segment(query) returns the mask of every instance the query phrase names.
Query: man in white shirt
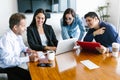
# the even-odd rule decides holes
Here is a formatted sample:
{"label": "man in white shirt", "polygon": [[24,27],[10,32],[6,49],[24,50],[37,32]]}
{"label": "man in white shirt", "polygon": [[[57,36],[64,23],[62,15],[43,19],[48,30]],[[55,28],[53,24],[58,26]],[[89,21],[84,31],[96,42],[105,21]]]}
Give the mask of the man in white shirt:
{"label": "man in white shirt", "polygon": [[[9,26],[10,30],[3,35],[0,39],[0,68],[3,68],[5,72],[6,72],[8,76],[8,80],[31,80],[31,78],[29,73],[30,72],[26,70],[19,67],[18,66],[24,63],[26,63],[30,61],[36,61],[38,60],[38,56],[36,52],[37,51],[31,50],[27,47],[24,44],[22,39],[22,35],[21,37],[22,33],[26,30],[26,25],[25,16],[23,14],[19,13],[16,13],[12,15],[9,20]],[[28,56],[22,57],[20,56],[21,52],[27,52],[25,53],[30,55]]]}

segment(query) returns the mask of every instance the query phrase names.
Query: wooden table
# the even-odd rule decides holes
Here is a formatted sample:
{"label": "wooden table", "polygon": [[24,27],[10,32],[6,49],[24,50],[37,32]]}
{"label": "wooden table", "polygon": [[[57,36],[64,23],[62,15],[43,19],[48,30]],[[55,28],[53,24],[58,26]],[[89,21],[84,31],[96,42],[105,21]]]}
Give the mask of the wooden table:
{"label": "wooden table", "polygon": [[[33,80],[120,80],[120,58],[111,57],[110,55],[102,54],[90,52],[81,52],[79,56],[74,55],[75,59],[76,59],[77,65],[74,67],[69,69],[62,72],[59,72],[57,62],[55,62],[55,67],[38,67],[36,66],[38,62],[32,63],[28,63],[29,69],[32,79]],[[83,60],[89,60],[98,65],[99,67],[100,65],[100,68],[94,69],[91,70],[84,66],[80,61],[82,61]],[[71,53],[75,54],[74,50],[73,52],[72,50]]]}

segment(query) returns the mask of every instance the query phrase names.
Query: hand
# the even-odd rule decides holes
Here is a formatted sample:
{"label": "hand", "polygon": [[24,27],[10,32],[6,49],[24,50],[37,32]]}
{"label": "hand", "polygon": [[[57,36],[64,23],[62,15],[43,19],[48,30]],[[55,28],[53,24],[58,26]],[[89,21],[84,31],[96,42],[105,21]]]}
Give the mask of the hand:
{"label": "hand", "polygon": [[30,55],[31,54],[37,54],[37,51],[29,49],[27,49],[26,52],[27,53]]}
{"label": "hand", "polygon": [[39,60],[38,54],[32,54],[29,56],[29,60],[32,62],[35,62]]}
{"label": "hand", "polygon": [[105,31],[105,27],[101,27],[103,28],[98,29],[95,31],[93,33],[94,36],[103,34]]}
{"label": "hand", "polygon": [[46,45],[45,50],[54,50],[55,52],[56,48],[56,47],[51,46],[47,46]]}
{"label": "hand", "polygon": [[102,45],[100,47],[96,47],[96,48],[99,52],[103,54],[107,52],[108,52],[108,48],[107,48]]}

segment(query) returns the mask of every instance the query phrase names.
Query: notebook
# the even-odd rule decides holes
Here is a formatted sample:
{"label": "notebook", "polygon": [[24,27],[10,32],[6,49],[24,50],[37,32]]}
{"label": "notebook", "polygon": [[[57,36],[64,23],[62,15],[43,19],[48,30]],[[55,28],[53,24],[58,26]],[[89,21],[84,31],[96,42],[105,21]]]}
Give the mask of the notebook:
{"label": "notebook", "polygon": [[56,55],[69,51],[73,50],[73,48],[75,44],[75,43],[77,40],[77,38],[69,38],[71,39],[61,40],[59,41],[57,47],[56,51]]}
{"label": "notebook", "polygon": [[87,42],[83,41],[85,42],[77,41],[78,45],[81,45],[79,46],[83,48],[81,49],[88,50],[96,50],[96,47],[100,47],[102,45],[100,43],[96,42]]}

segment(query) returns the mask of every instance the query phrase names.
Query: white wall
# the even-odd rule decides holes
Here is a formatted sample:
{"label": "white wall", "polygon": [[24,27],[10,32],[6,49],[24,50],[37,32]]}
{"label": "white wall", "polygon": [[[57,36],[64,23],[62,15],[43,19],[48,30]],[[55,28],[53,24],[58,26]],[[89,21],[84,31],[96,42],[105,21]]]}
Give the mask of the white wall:
{"label": "white wall", "polygon": [[[0,11],[1,9],[0,15],[0,19],[1,17],[0,22],[0,35],[2,35],[6,30],[7,29],[9,28],[8,25],[9,18],[11,15],[12,14],[16,12],[17,12],[17,0],[2,0],[0,4]],[[79,15],[83,17],[87,12],[92,11],[96,11],[98,6],[104,5],[105,1],[106,0],[76,0],[77,4],[76,2],[76,10]],[[110,13],[111,17],[110,18],[110,23],[111,21],[114,25],[118,26],[118,23],[120,26],[120,12],[119,8],[120,8],[119,6],[120,2],[119,0],[107,0],[110,1]],[[47,21],[47,23],[52,24],[55,30],[55,33],[58,35],[60,35],[57,33],[59,33],[61,29],[60,30],[60,25],[59,21],[60,23],[60,19],[62,16],[62,14],[56,13],[54,15],[53,13],[51,17],[53,17]],[[31,19],[32,15],[33,14],[29,14],[25,15],[27,16],[27,27],[31,21],[32,17]],[[56,36],[60,39],[62,38],[59,36]],[[30,15],[31,17],[29,17]]]}
{"label": "white wall", "polygon": [[17,2],[16,1],[18,0],[2,0],[0,3],[0,35],[6,31],[7,28],[8,30],[8,26],[9,18],[10,17],[12,13],[17,12]]}
{"label": "white wall", "polygon": [[76,6],[77,10],[76,8],[78,14],[83,17],[84,15],[90,11],[96,11],[99,5],[100,6],[105,4],[105,0],[76,0]]}
{"label": "white wall", "polygon": [[110,10],[109,8],[110,16],[110,22],[111,22],[116,26],[118,31],[120,32],[120,0],[109,0],[110,2]]}

